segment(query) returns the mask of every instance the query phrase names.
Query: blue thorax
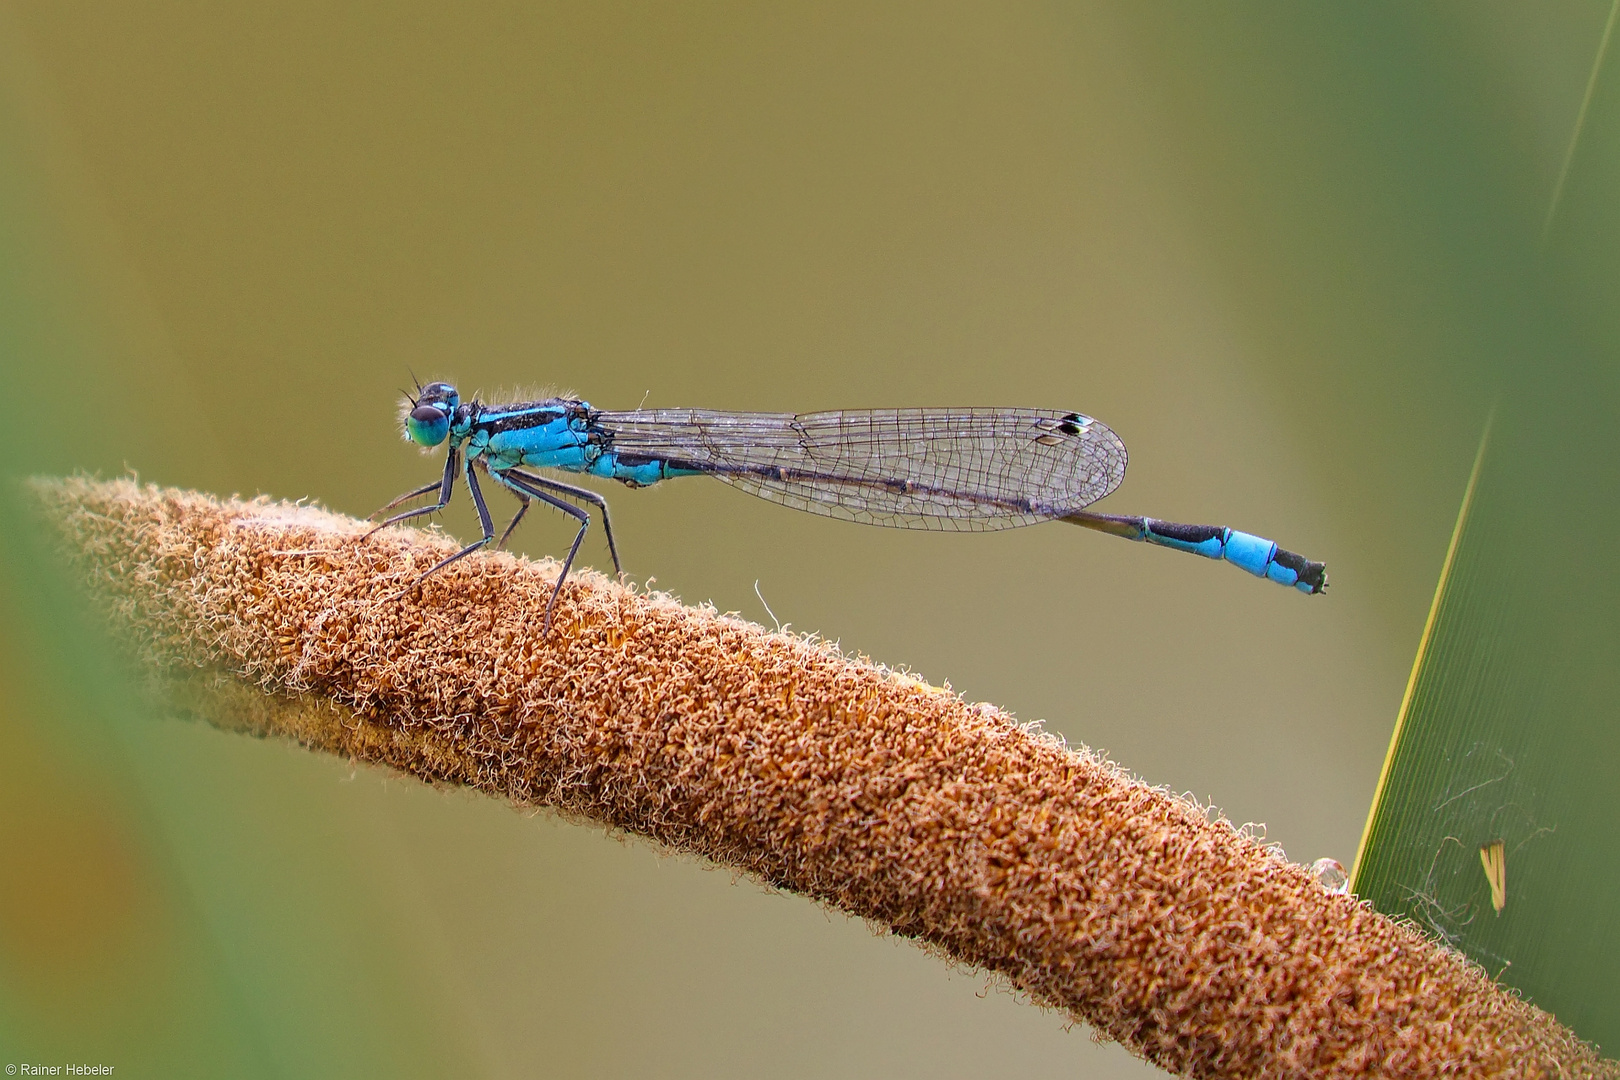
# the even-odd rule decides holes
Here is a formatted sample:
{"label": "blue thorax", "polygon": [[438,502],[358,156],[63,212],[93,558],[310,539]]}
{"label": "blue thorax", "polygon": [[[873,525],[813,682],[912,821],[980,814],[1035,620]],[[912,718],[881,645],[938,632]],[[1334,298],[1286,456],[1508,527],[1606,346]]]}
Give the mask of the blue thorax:
{"label": "blue thorax", "polygon": [[612,448],[612,435],[595,423],[596,413],[586,401],[564,398],[489,407],[475,401],[462,403],[453,387],[441,382],[424,387],[406,421],[406,437],[423,446],[434,446],[448,439],[451,448],[463,450],[469,462],[480,459],[495,474],[519,467],[544,468],[595,475],[642,487],[673,476],[693,474],[695,470],[671,467],[666,461],[651,459],[624,460]]}

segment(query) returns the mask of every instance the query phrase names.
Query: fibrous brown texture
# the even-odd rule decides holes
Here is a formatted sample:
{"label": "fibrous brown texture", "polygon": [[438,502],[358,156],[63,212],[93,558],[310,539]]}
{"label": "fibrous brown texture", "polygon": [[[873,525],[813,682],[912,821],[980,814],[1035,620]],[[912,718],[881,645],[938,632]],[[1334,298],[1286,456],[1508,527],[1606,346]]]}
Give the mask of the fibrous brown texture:
{"label": "fibrous brown texture", "polygon": [[1620,1076],[1551,1017],[1494,986],[1481,970],[1351,898],[1328,893],[1302,869],[1197,806],[1015,723],[1004,714],[837,650],[581,574],[564,589],[549,636],[540,627],[557,566],[500,555],[464,559],[401,599],[399,591],[452,547],[443,538],[396,528],[362,543],[363,523],[304,507],[78,479],[35,484],[97,598],[181,701],[219,725],[293,737],[307,745],[607,823],[806,894],[1004,976],[1038,1001],[1065,1010],[1168,1070],[1201,1077],[1448,1076]]}

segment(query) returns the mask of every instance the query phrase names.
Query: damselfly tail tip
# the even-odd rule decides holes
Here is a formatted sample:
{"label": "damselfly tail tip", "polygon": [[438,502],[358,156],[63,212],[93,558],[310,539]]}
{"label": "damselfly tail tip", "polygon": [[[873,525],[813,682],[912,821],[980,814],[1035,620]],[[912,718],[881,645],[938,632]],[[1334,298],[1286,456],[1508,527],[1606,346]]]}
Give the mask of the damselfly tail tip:
{"label": "damselfly tail tip", "polygon": [[1313,595],[1324,592],[1328,586],[1325,563],[1312,561],[1296,553],[1278,547],[1265,567],[1264,576],[1281,584],[1290,585],[1302,592]]}

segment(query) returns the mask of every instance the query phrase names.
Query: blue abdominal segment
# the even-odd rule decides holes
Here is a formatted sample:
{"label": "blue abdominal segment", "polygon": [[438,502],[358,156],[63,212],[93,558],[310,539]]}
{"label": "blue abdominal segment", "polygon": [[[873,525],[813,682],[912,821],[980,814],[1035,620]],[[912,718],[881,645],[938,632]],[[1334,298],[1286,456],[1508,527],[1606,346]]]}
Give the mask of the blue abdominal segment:
{"label": "blue abdominal segment", "polygon": [[1267,577],[1269,568],[1279,548],[1275,542],[1247,533],[1225,528],[1225,554],[1226,560],[1256,576]]}
{"label": "blue abdominal segment", "polygon": [[1252,574],[1309,594],[1323,592],[1327,586],[1325,566],[1279,547],[1274,541],[1223,526],[1194,525],[1162,521],[1150,518],[1102,515],[1082,511],[1063,517],[1066,521],[1122,537],[1228,562]]}
{"label": "blue abdominal segment", "polygon": [[631,458],[611,452],[602,454],[593,461],[588,470],[591,474],[621,481],[633,486],[647,486],[662,480],[677,476],[700,475],[702,470],[678,467],[667,461],[657,459]]}
{"label": "blue abdominal segment", "polygon": [[1230,557],[1226,545],[1232,530],[1223,527],[1205,526],[1186,526],[1144,518],[1138,539],[1159,545],[1217,560]]}

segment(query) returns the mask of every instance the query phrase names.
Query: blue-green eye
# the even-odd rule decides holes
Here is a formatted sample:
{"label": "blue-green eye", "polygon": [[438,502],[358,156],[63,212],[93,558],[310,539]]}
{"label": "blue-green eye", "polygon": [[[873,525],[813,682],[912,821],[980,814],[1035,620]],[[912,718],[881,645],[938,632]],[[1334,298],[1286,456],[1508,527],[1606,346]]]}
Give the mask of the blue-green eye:
{"label": "blue-green eye", "polygon": [[449,414],[435,405],[419,405],[409,415],[406,420],[406,430],[410,439],[423,447],[433,447],[444,441],[449,433]]}

